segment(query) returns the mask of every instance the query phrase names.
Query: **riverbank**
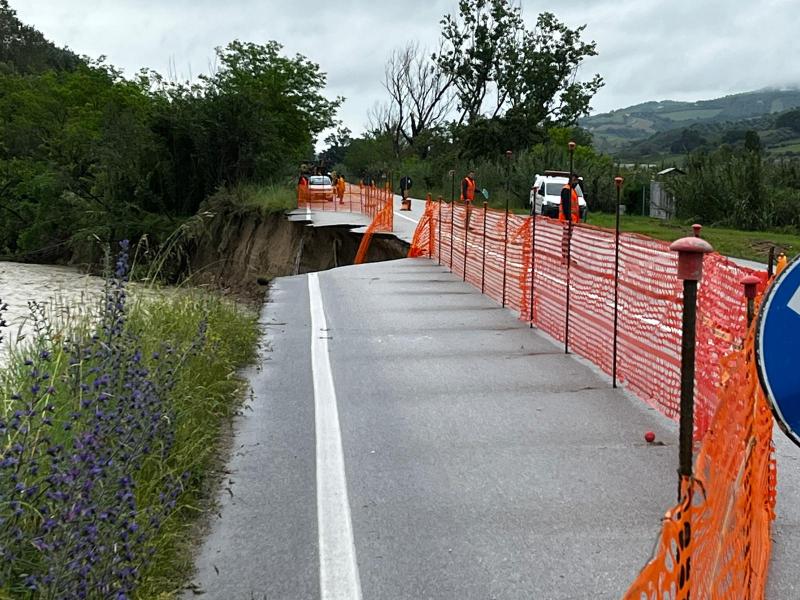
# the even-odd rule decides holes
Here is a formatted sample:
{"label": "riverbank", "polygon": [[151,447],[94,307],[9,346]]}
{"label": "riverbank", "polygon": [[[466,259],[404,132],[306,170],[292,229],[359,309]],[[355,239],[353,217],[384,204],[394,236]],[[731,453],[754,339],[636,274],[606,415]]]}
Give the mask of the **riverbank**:
{"label": "riverbank", "polygon": [[[208,483],[209,468],[217,454],[220,434],[243,400],[245,387],[237,372],[253,359],[258,331],[255,312],[206,291],[174,289],[165,294],[127,291],[127,254],[122,254],[100,310],[89,319],[82,312],[64,320],[61,306],[39,312],[31,334],[9,355],[0,384],[2,403],[0,461],[0,516],[3,520],[0,543],[4,558],[0,573],[0,597],[99,597],[118,596],[148,598],[175,592],[185,574],[191,549],[186,546]],[[96,294],[86,298],[84,308],[95,305]]]}

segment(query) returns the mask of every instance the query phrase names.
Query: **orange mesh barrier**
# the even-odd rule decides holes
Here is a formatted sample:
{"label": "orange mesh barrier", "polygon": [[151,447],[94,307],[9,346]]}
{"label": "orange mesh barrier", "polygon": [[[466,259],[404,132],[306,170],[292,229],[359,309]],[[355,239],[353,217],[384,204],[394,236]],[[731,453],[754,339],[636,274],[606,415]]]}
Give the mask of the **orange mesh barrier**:
{"label": "orange mesh barrier", "polygon": [[[379,213],[386,203],[393,204],[393,193],[388,185],[382,186],[355,184],[347,183],[343,194],[340,198],[335,187],[311,188],[297,185],[297,198],[298,208],[308,208],[315,211],[361,213],[373,218]],[[388,231],[392,231],[393,225],[393,215],[392,219],[381,225]]]}
{"label": "orange mesh barrier", "polygon": [[[520,312],[520,316],[562,342],[566,333],[568,285],[570,294],[569,313],[569,347],[610,374],[613,368],[615,231],[580,224],[573,227],[570,240],[567,226],[553,219],[537,216],[535,222],[529,217],[509,214],[496,210],[440,201],[426,205],[426,215],[419,223],[409,256],[430,256],[497,301]],[[666,242],[634,234],[620,234],[620,265],[618,285],[617,376],[635,394],[671,418],[677,419],[680,389],[681,284],[676,276],[677,257]],[[721,358],[742,347],[745,330],[744,296],[740,281],[744,275],[756,273],[766,280],[766,274],[741,267],[716,253],[705,257],[703,278],[698,291],[697,373],[695,417],[695,438],[701,440],[718,405]],[[567,270],[566,247],[569,241],[570,264]]]}
{"label": "orange mesh barrier", "polygon": [[624,600],[676,600],[763,599],[771,547],[769,526],[774,518],[776,472],[771,434],[773,426],[772,415],[758,381],[754,361],[753,338],[751,333],[744,349],[738,350],[720,363],[724,382],[719,392],[719,404],[696,460],[696,479],[682,482],[680,503],[667,512],[654,555],[625,595]]}
{"label": "orange mesh barrier", "polygon": [[[562,341],[568,334],[570,348],[610,373],[613,367],[614,286],[618,285],[617,376],[638,396],[674,420],[679,414],[682,297],[677,272],[677,257],[666,242],[628,233],[619,235],[619,278],[614,282],[615,232],[585,225],[569,226],[545,217],[527,218],[488,209],[440,202],[428,206],[415,236],[410,256],[431,256],[496,300],[520,312],[520,316]],[[702,440],[693,481],[682,481],[680,502],[666,514],[654,556],[625,596],[625,600],[763,599],[770,550],[769,525],[774,517],[776,473],[772,440],[772,417],[755,373],[752,332],[747,338],[745,304],[741,279],[748,274],[760,275],[765,289],[766,273],[748,270],[717,254],[706,255],[698,295],[695,404],[695,440]],[[440,233],[434,245],[429,244],[434,232]]]}
{"label": "orange mesh barrier", "polygon": [[432,202],[430,194],[428,194],[423,215],[419,222],[414,234],[410,250],[408,256],[413,258],[421,256],[434,257],[434,247],[436,240],[435,220],[433,212],[436,205]]}
{"label": "orange mesh barrier", "polygon": [[373,236],[376,231],[392,231],[393,223],[393,198],[386,199],[385,195],[381,201],[377,194],[374,199],[375,205],[381,207],[375,214],[372,222],[368,227],[362,239],[353,264],[362,264],[366,258],[367,253]]}

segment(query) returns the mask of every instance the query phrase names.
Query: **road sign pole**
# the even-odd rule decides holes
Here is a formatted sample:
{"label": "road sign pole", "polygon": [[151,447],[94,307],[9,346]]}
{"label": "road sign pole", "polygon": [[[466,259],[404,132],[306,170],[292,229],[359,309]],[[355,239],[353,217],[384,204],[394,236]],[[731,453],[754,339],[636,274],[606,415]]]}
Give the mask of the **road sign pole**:
{"label": "road sign pole", "polygon": [[615,177],[616,195],[615,247],[614,295],[614,313],[613,336],[612,380],[612,384],[615,389],[617,386],[617,368],[618,346],[618,319],[619,307],[618,300],[619,278],[619,260],[620,238],[620,208],[621,190],[624,180],[621,176]]}

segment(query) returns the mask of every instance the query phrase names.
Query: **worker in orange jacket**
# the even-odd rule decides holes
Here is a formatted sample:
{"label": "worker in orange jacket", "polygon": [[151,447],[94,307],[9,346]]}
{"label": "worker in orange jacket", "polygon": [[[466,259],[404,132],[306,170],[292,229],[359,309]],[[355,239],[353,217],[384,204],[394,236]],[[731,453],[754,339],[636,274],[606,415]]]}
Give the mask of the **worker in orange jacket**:
{"label": "worker in orange jacket", "polygon": [[470,170],[467,175],[462,181],[461,188],[461,200],[471,204],[474,200],[476,187],[475,176],[474,170]]}
{"label": "worker in orange jacket", "polygon": [[564,185],[561,192],[561,202],[559,206],[559,221],[576,223],[580,223],[580,212],[579,197],[576,189],[579,182],[578,174],[572,174],[571,181]]}
{"label": "worker in orange jacket", "polygon": [[340,205],[343,204],[343,199],[346,187],[346,183],[344,177],[339,175],[338,179],[336,183],[336,190]]}

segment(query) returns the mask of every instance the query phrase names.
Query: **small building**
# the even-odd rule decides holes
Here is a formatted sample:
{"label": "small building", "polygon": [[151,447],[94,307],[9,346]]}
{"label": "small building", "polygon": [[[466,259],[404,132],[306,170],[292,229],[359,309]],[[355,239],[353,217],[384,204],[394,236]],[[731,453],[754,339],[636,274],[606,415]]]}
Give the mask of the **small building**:
{"label": "small building", "polygon": [[675,198],[666,188],[664,183],[668,178],[685,175],[685,172],[675,167],[671,167],[658,172],[650,185],[650,216],[655,218],[664,219],[670,219],[675,217],[676,211],[676,202]]}

